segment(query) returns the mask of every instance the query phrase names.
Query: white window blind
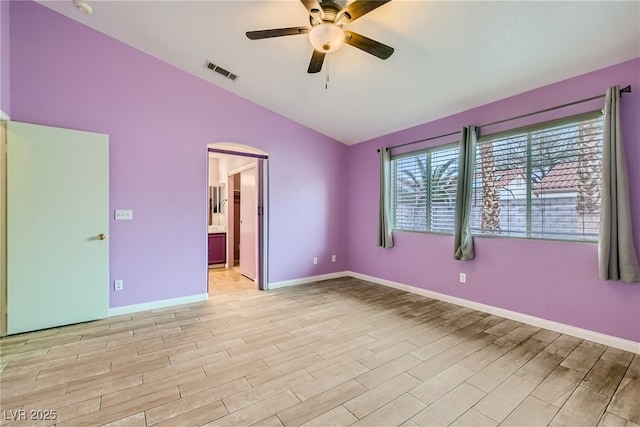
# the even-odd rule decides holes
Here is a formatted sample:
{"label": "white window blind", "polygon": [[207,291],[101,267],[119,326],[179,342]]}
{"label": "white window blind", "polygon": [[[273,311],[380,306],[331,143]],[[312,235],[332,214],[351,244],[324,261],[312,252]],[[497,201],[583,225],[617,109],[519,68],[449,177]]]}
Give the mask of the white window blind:
{"label": "white window blind", "polygon": [[478,143],[472,205],[471,225],[474,233],[533,238],[594,241],[598,236],[602,153],[602,116],[597,112],[480,138]]}
{"label": "white window blind", "polygon": [[392,157],[391,172],[391,194],[392,220],[393,228],[398,230],[442,232],[453,233],[458,163],[458,147],[456,143],[448,145]]}

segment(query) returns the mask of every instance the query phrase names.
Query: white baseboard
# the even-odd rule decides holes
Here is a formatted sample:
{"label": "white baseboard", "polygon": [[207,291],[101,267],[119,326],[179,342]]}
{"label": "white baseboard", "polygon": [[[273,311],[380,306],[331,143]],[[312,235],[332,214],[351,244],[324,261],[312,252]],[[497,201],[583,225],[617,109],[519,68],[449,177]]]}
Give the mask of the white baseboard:
{"label": "white baseboard", "polygon": [[5,120],[9,121],[10,120],[10,116],[4,112],[5,111],[0,110],[0,118],[1,120]]}
{"label": "white baseboard", "polygon": [[343,272],[330,273],[321,275],[312,276],[284,281],[276,282],[270,282],[268,285],[268,289],[276,289],[286,287],[293,286],[310,283],[323,280],[327,280],[352,275],[348,272],[343,271]]}
{"label": "white baseboard", "polygon": [[[269,283],[269,289],[274,289],[305,284],[348,276],[427,297],[447,302],[491,314],[587,340],[634,353],[640,354],[640,343],[545,319],[492,306],[396,282],[350,271],[339,272]],[[112,308],[109,309],[109,317],[121,315],[191,303],[208,301],[208,293],[195,295]]]}
{"label": "white baseboard", "polygon": [[634,353],[640,354],[640,343],[633,341],[620,338],[549,320],[492,306],[419,288],[367,275],[354,272],[346,272],[345,274],[352,277],[431,298],[473,309],[506,318],[572,336],[602,344]]}
{"label": "white baseboard", "polygon": [[208,293],[194,295],[155,301],[112,308],[109,309],[108,315],[109,317],[134,313],[144,311],[169,307],[173,306],[206,301],[208,300]]}

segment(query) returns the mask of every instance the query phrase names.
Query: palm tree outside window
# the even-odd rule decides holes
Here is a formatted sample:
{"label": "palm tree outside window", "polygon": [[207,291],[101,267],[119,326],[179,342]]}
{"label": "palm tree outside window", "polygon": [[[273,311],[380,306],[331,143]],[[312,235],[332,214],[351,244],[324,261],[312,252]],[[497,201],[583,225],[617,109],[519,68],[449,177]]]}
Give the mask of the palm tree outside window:
{"label": "palm tree outside window", "polygon": [[395,230],[420,231],[449,233],[453,233],[457,178],[457,165],[458,147],[454,144],[392,157],[392,223]]}

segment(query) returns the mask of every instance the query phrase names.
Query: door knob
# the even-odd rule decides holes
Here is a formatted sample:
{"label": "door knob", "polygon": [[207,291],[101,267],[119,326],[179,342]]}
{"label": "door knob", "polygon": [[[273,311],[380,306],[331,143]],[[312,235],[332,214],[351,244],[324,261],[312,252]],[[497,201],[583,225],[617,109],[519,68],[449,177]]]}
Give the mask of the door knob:
{"label": "door knob", "polygon": [[108,237],[104,234],[102,233],[98,235],[97,238],[99,240],[104,240]]}

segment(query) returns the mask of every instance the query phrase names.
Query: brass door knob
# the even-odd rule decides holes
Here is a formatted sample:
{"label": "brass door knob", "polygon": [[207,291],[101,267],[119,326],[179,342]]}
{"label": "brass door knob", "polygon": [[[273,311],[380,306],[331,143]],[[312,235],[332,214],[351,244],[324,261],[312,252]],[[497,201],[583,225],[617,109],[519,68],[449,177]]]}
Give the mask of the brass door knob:
{"label": "brass door knob", "polygon": [[104,240],[108,237],[104,234],[102,233],[97,236],[98,240]]}

